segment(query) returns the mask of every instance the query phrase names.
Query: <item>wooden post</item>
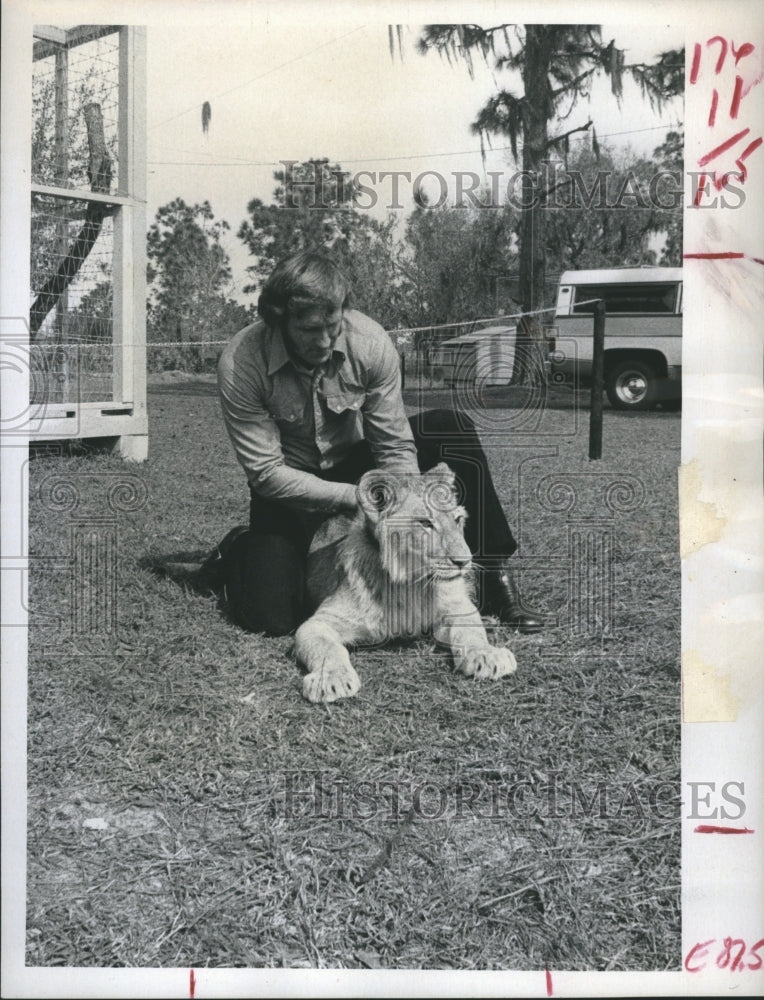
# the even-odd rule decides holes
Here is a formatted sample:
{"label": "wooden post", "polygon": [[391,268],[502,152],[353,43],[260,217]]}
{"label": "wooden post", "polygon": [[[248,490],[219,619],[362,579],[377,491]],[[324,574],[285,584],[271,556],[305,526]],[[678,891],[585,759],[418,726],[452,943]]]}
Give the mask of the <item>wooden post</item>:
{"label": "wooden post", "polygon": [[122,26],[119,35],[119,124],[118,137],[119,159],[118,191],[132,200],[116,214],[114,229],[114,340],[114,401],[132,408],[131,432],[120,436],[117,448],[123,458],[140,462],[146,460],[148,449],[148,432],[146,398],[146,273],[145,258],[146,222],[145,110],[146,104],[146,33],[144,27]]}
{"label": "wooden post", "polygon": [[602,454],[602,415],[604,380],[604,344],[606,312],[604,301],[599,300],[594,306],[594,318],[592,375],[590,411],[589,460],[595,460],[600,459]]}

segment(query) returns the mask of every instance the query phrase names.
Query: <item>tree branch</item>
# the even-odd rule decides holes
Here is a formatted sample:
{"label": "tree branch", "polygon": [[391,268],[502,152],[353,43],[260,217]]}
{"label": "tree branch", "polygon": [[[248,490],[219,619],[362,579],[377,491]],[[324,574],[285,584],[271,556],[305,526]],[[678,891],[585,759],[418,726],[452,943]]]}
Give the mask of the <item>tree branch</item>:
{"label": "tree branch", "polygon": [[588,131],[593,123],[590,118],[585,125],[577,127],[568,131],[549,140],[546,145],[547,149],[553,146],[560,141],[576,133],[581,132]]}
{"label": "tree branch", "polygon": [[565,93],[571,89],[575,89],[581,81],[592,75],[601,68],[599,65],[595,65],[595,66],[585,71],[567,83],[553,91],[552,90],[551,96],[552,100],[556,100],[557,97]]}

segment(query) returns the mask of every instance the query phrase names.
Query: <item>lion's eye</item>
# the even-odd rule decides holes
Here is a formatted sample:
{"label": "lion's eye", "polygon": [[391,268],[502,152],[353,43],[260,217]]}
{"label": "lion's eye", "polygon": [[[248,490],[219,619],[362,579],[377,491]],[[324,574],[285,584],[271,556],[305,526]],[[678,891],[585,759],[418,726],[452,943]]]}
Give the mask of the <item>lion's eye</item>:
{"label": "lion's eye", "polygon": [[430,530],[435,528],[435,523],[429,518],[417,518],[416,523],[420,526]]}

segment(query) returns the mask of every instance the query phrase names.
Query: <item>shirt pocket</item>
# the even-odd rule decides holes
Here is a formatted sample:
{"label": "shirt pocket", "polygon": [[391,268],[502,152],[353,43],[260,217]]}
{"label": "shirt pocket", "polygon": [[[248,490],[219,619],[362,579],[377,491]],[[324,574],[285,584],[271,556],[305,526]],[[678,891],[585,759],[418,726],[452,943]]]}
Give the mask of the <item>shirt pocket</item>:
{"label": "shirt pocket", "polygon": [[326,407],[329,414],[342,415],[348,412],[358,413],[361,409],[365,400],[365,393],[362,388],[346,387],[333,387],[324,394]]}
{"label": "shirt pocket", "polygon": [[268,403],[268,408],[271,415],[280,426],[297,427],[302,421],[306,401],[298,394],[286,388],[275,392]]}

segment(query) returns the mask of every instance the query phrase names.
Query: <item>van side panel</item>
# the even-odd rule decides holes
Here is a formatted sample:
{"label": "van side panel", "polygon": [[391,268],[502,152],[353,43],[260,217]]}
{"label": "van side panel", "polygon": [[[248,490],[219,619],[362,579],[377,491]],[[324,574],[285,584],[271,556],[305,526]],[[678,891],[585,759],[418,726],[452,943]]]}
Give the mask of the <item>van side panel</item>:
{"label": "van side panel", "polygon": [[[682,365],[682,317],[678,315],[633,316],[625,315],[608,315],[606,319],[605,338],[606,364],[608,351],[627,350],[631,353],[642,351],[658,351],[665,359],[666,367],[672,370]],[[559,332],[556,343],[555,367],[571,373],[577,360],[579,374],[588,375],[591,371],[593,348],[593,318],[587,315],[577,316],[557,315],[556,320]]]}

